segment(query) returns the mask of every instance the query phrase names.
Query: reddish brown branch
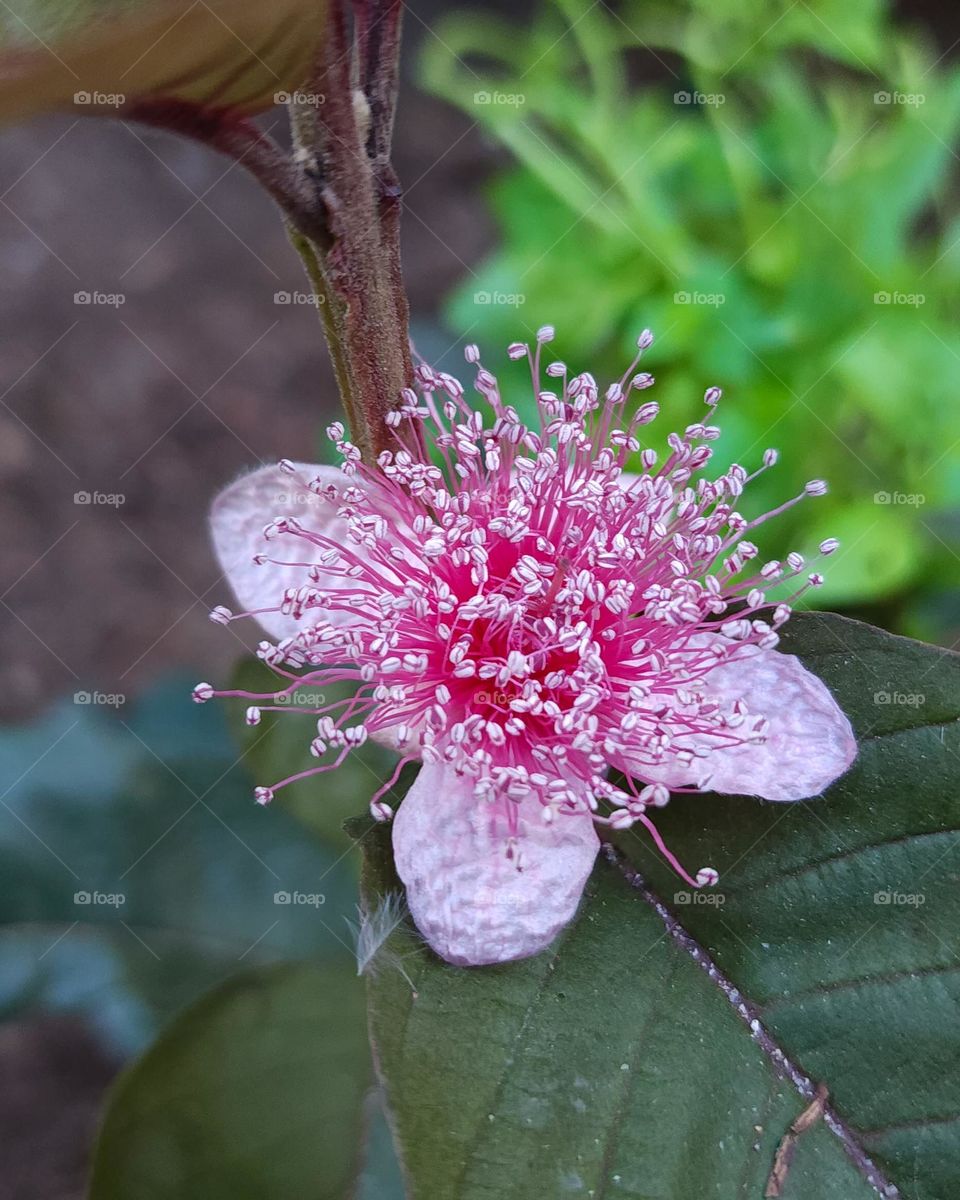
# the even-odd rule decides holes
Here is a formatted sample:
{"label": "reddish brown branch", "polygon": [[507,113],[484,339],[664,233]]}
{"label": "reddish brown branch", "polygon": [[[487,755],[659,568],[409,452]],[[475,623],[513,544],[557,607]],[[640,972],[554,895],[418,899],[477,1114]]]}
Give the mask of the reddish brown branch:
{"label": "reddish brown branch", "polygon": [[[316,124],[330,247],[324,257],[324,268],[338,304],[340,329],[351,376],[351,408],[357,416],[353,436],[367,462],[372,463],[389,442],[385,416],[399,401],[401,390],[413,381],[408,344],[407,307],[399,266],[399,187],[388,161],[399,44],[399,7],[394,0],[372,0],[357,7],[354,43],[350,43],[347,0],[335,0],[331,7],[328,34],[321,51],[314,86],[326,99]],[[378,146],[381,157],[372,163],[369,148]],[[372,106],[364,82],[372,86]]]}
{"label": "reddish brown branch", "polygon": [[230,157],[256,178],[294,225],[312,239],[322,241],[327,235],[322,209],[318,202],[312,180],[283,150],[270,136],[260,131],[253,122],[226,109],[211,108],[172,98],[138,99],[125,110],[126,115],[142,123],[192,138]]}
{"label": "reddish brown branch", "polygon": [[367,145],[369,156],[375,165],[389,162],[399,82],[399,57],[401,37],[402,0],[354,0],[354,8],[360,85],[366,96],[370,109],[371,121]]}
{"label": "reddish brown branch", "polygon": [[354,0],[360,79],[370,110],[370,126],[367,141],[367,151],[372,164],[378,204],[384,256],[395,304],[396,320],[403,333],[401,340],[404,373],[408,380],[412,379],[413,369],[408,335],[409,309],[402,277],[400,243],[400,223],[402,212],[402,188],[390,160],[392,138],[398,91],[403,0]]}

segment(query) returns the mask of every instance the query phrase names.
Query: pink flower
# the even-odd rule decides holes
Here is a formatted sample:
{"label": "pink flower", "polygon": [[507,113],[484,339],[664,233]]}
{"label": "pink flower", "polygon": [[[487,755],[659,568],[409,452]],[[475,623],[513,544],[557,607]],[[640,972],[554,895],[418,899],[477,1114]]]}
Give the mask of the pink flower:
{"label": "pink flower", "polygon": [[[542,348],[554,331],[544,328],[533,351],[514,343],[509,357],[528,360],[541,421],[532,429],[502,400],[496,379],[479,365],[475,385],[486,410],[471,407],[458,380],[424,366],[390,418],[397,446],[368,469],[338,423],[328,431],[343,457],[343,469],[286,462],[245,475],[217,497],[211,518],[217,553],[242,607],[269,633],[258,652],[287,682],[278,694],[260,697],[199,686],[194,696],[246,695],[254,724],[262,707],[287,712],[290,692],[353,682],[350,698],[316,706],[317,734],[310,750],[325,763],[257,791],[262,804],[293,779],[330,770],[370,736],[399,750],[398,770],[370,801],[375,817],[393,816],[384,798],[406,762],[423,762],[392,826],[395,860],[415,923],[431,946],[450,963],[483,965],[540,952],[573,916],[600,844],[595,827],[643,824],[680,874],[697,887],[717,882],[712,867],[689,876],[664,846],[651,816],[676,791],[719,791],[789,801],[817,795],[852,763],[857,750],[849,723],[822,682],[775,646],[790,605],[769,606],[767,588],[804,574],[802,557],[763,563],[748,535],[767,518],[826,488],[820,480],[770,514],[747,520],[735,508],[746,483],[777,461],[771,450],[753,475],[736,465],[713,481],[703,475],[718,428],[698,423],[668,437],[664,461],[638,435],[659,411],[656,403],[627,404],[654,381],[634,371],[652,336],[645,332],[630,370],[602,396],[590,374],[570,376],[563,362],[541,367]],[[625,475],[624,464],[638,454],[643,474]],[[721,392],[711,387],[704,397],[711,416]],[[607,780],[609,766],[628,776],[622,786]],[[789,599],[822,580],[813,573]],[[220,607],[211,616],[222,623],[236,618]]]}

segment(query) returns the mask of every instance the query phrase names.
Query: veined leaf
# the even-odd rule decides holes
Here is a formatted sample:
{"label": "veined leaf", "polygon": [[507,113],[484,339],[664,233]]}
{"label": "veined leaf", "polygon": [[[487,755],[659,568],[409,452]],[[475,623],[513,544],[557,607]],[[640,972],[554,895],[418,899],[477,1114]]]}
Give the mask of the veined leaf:
{"label": "veined leaf", "polygon": [[[870,1158],[896,1195],[916,1200],[952,1200],[960,1191],[960,888],[960,658],[835,616],[803,615],[792,620],[783,645],[824,678],[855,725],[861,747],[858,762],[823,798],[789,806],[729,797],[677,797],[657,820],[669,845],[694,869],[709,861],[721,871],[718,889],[690,894],[640,836],[624,839],[624,849],[692,941],[684,950],[649,902],[604,860],[598,864],[579,916],[546,954],[526,962],[476,970],[451,969],[401,933],[396,944],[417,995],[395,970],[382,970],[369,984],[372,1032],[412,1200],[518,1200],[531,1196],[631,1197],[635,1200],[757,1200],[765,1194],[780,1146],[809,1102],[778,1072],[775,1045],[814,1083],[823,1085],[860,1161],[857,1166],[821,1119],[799,1135],[779,1193],[785,1200],[858,1200],[878,1194],[865,1163]],[[365,838],[367,895],[395,888],[387,833]],[[703,967],[711,959],[738,991],[734,1004]],[[770,1033],[766,1049],[757,1042],[761,1027]]]}

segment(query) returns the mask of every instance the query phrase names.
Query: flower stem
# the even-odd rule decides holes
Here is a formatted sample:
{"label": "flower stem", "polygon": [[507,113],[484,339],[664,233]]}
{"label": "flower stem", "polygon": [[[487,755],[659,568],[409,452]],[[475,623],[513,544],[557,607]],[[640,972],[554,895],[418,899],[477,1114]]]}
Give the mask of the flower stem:
{"label": "flower stem", "polygon": [[398,0],[354,0],[352,42],[348,27],[347,0],[334,0],[310,88],[318,102],[313,121],[299,120],[299,135],[314,134],[314,145],[301,148],[315,165],[330,243],[313,247],[331,294],[331,311],[325,318],[328,340],[336,339],[344,371],[341,387],[353,438],[366,462],[373,463],[387,442],[386,413],[398,403],[401,390],[412,383],[407,304],[400,272],[399,229],[400,189],[390,162],[402,5]]}

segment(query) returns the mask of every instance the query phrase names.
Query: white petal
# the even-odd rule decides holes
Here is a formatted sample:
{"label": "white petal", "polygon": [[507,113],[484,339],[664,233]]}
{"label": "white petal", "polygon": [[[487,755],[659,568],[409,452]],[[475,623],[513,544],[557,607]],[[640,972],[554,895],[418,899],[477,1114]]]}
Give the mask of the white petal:
{"label": "white petal", "polygon": [[496,807],[473,797],[472,782],[445,765],[424,765],[394,818],[393,845],[397,870],[407,889],[407,902],[416,925],[431,947],[444,959],[458,965],[482,965],[529,957],[545,948],[574,915],[600,846],[594,824],[588,812],[556,816],[550,825],[541,820],[539,803],[522,808],[514,858],[507,858],[507,823]]}
{"label": "white petal", "polygon": [[[212,505],[210,518],[212,537],[218,561],[232,588],[242,611],[279,606],[285,589],[309,584],[305,568],[278,566],[268,562],[258,566],[252,559],[260,552],[281,560],[317,564],[322,550],[299,537],[284,534],[268,542],[263,536],[264,527],[278,517],[296,518],[306,528],[345,543],[346,523],[335,515],[335,505],[302,485],[297,477],[271,465],[246,474],[220,492]],[[278,612],[262,614],[257,619],[270,637],[277,641],[298,633],[299,621]],[[341,489],[347,481],[341,470],[331,466],[296,463],[299,476],[308,481],[318,478]],[[336,614],[326,614],[329,619],[336,619]]]}
{"label": "white petal", "polygon": [[712,738],[699,739],[700,744],[710,748],[706,757],[695,760],[692,768],[675,761],[652,767],[624,754],[622,767],[651,782],[662,782],[671,787],[697,785],[705,774],[709,790],[727,794],[753,795],[773,801],[792,801],[817,796],[852,765],[858,751],[851,725],[823,681],[805,668],[797,657],[774,650],[760,650],[722,662],[704,677],[704,689],[726,706],[743,697],[752,716],[764,716],[770,721],[764,743],[717,748]]}

